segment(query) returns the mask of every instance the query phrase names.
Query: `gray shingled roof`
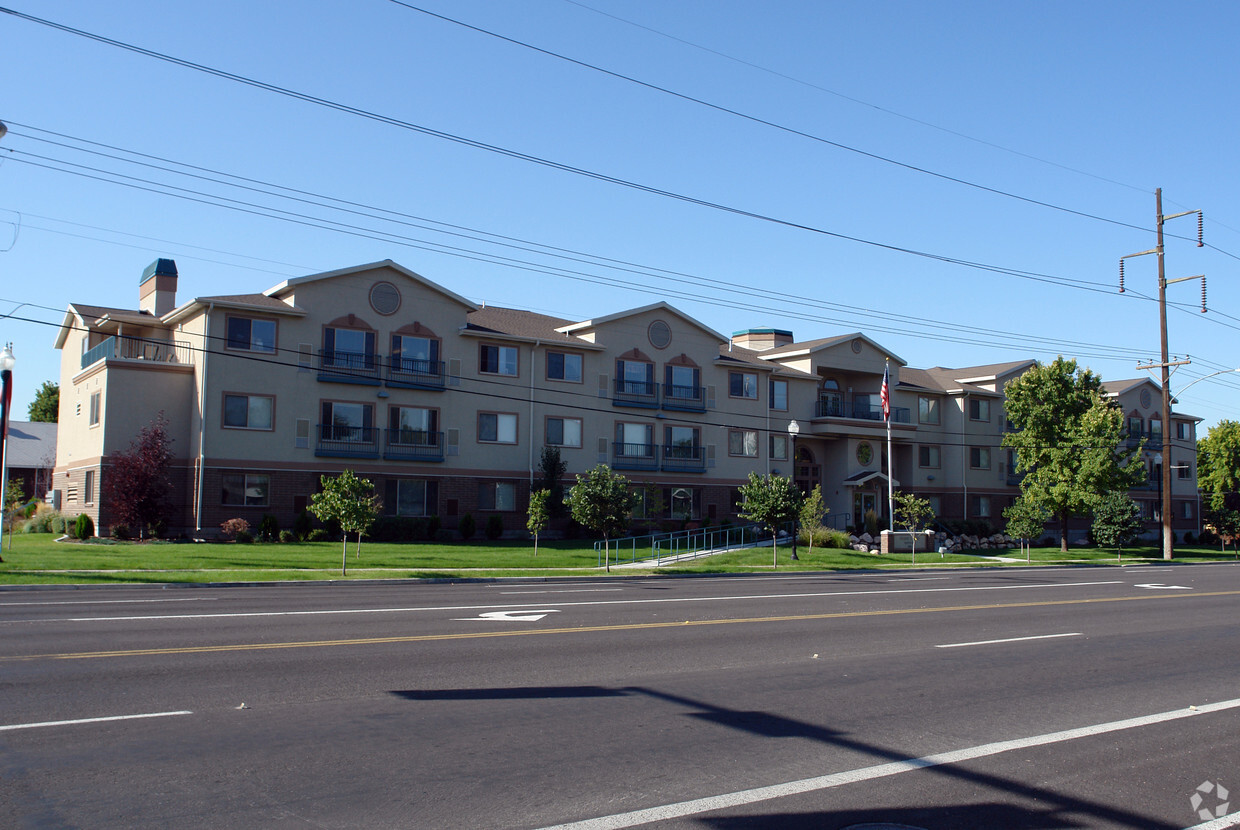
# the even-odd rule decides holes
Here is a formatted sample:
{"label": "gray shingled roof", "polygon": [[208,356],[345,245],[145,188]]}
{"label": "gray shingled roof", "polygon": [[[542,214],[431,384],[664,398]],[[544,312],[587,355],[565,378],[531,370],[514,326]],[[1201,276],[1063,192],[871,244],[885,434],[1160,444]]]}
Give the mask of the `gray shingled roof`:
{"label": "gray shingled roof", "polygon": [[[925,370],[908,367],[900,368],[898,387],[912,387],[945,393],[958,392],[991,396],[997,394],[981,387],[961,382],[955,378],[962,376],[960,370],[937,367]],[[963,376],[977,376],[965,373]]]}
{"label": "gray shingled roof", "polygon": [[478,333],[492,333],[527,339],[537,339],[582,345],[594,348],[596,345],[578,338],[555,330],[569,324],[573,321],[521,310],[499,307],[483,307],[468,313],[466,330]]}
{"label": "gray shingled roof", "polygon": [[10,469],[19,468],[33,468],[54,466],[55,462],[58,424],[54,423],[15,421],[10,420],[5,463]]}
{"label": "gray shingled roof", "polygon": [[105,316],[120,322],[133,322],[145,325],[161,325],[160,319],[151,314],[132,309],[123,309],[88,305],[72,302],[69,306],[89,324],[93,324]]}

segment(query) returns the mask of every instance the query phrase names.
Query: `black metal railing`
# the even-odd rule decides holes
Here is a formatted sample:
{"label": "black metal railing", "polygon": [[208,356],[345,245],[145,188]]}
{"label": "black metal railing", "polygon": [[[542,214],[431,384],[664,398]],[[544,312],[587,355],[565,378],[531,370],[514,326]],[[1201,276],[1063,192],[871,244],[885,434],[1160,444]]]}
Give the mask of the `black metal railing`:
{"label": "black metal railing", "polygon": [[389,360],[386,379],[389,385],[421,388],[442,389],[445,385],[444,361],[401,357],[394,355]]}
{"label": "black metal railing", "polygon": [[665,384],[663,388],[662,408],[666,409],[690,411],[704,411],[706,407],[705,392],[704,387],[697,385],[687,385]]}
{"label": "black metal railing", "polygon": [[651,381],[637,381],[615,378],[613,386],[613,404],[620,405],[657,408],[659,399],[659,384]]}
{"label": "black metal railing", "polygon": [[662,470],[670,472],[704,472],[706,468],[706,455],[703,447],[699,445],[685,445],[673,444],[662,446]]}
{"label": "black metal railing", "polygon": [[380,381],[381,356],[377,354],[326,349],[319,349],[319,380],[377,385]]}
{"label": "black metal railing", "polygon": [[355,426],[339,424],[319,424],[318,429],[318,439],[315,456],[337,457],[377,458],[379,454],[379,428]]}
{"label": "black metal railing", "polygon": [[638,444],[614,442],[612,468],[619,470],[658,470],[657,446],[653,444]]}
{"label": "black metal railing", "polygon": [[439,431],[416,430],[403,428],[386,430],[384,453],[384,458],[391,460],[430,461],[444,461],[444,433]]}
{"label": "black metal railing", "polygon": [[[817,402],[815,417],[834,417],[876,421],[883,421],[883,413],[880,405],[850,403],[831,398],[824,398]],[[903,407],[892,407],[890,420],[895,423],[911,423],[911,412],[909,408]]]}

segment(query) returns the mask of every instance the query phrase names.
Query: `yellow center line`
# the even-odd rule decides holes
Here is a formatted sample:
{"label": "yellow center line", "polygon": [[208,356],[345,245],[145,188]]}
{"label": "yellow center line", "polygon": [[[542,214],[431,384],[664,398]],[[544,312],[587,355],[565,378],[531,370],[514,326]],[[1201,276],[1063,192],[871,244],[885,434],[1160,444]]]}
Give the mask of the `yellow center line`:
{"label": "yellow center line", "polygon": [[415,635],[290,642],[210,645],[164,648],[0,656],[0,662],[25,661],[43,659],[71,660],[75,659],[190,654],[304,648],[311,648],[478,639],[659,629],[692,626],[727,625],[838,619],[911,614],[922,614],[1159,600],[1185,599],[1240,595],[1239,590],[1195,593],[1153,593],[1133,596],[934,607],[739,618],[636,623],[594,626],[583,626],[505,631]]}

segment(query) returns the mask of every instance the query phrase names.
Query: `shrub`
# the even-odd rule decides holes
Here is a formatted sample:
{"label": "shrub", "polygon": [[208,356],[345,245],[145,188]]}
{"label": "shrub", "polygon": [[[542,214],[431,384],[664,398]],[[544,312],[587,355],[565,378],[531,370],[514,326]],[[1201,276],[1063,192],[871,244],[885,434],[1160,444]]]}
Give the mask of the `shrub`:
{"label": "shrub", "polygon": [[167,534],[168,525],[166,520],[162,517],[147,525],[146,531],[148,538],[156,539],[161,538]]}
{"label": "shrub", "polygon": [[454,538],[454,534],[450,529],[440,528],[436,533],[434,541],[443,542],[451,542]]}
{"label": "shrub", "polygon": [[381,516],[374,521],[366,535],[375,541],[386,542],[408,542],[425,538],[425,520],[406,516]]}
{"label": "shrub", "polygon": [[86,539],[94,536],[95,530],[93,521],[88,514],[83,513],[78,516],[75,523],[74,534],[77,539]]}
{"label": "shrub", "polygon": [[439,539],[441,532],[441,520],[439,516],[435,515],[427,518],[425,529],[425,535],[423,538],[427,541],[431,541]]}
{"label": "shrub", "polygon": [[298,538],[294,532],[290,530],[280,530],[278,536],[280,543],[294,543],[298,541]]}
{"label": "shrub", "polygon": [[49,525],[51,532],[62,535],[67,534],[69,527],[66,519],[63,515],[57,514],[50,519]]}
{"label": "shrub", "polygon": [[[847,548],[849,544],[848,534],[842,531],[825,527],[814,528],[812,543],[814,548]],[[798,539],[802,545],[810,545],[810,531],[802,529]]]}
{"label": "shrub", "polygon": [[307,540],[311,542],[315,542],[330,541],[330,535],[325,528],[315,528],[308,533]]}
{"label": "shrub", "polygon": [[112,538],[119,540],[128,540],[132,538],[132,534],[128,525],[121,523],[116,523],[110,529]]}
{"label": "shrub", "polygon": [[277,518],[271,514],[263,514],[259,523],[257,536],[261,541],[268,542],[273,542],[278,539],[280,532],[280,527]]}
{"label": "shrub", "polygon": [[236,533],[234,539],[236,543],[247,544],[252,543],[254,539],[253,535],[247,530],[241,530]]}
{"label": "shrub", "polygon": [[497,515],[492,515],[488,517],[485,528],[485,535],[490,540],[495,540],[501,537],[504,531],[503,518]]}
{"label": "shrub", "polygon": [[236,539],[242,533],[249,533],[250,525],[244,518],[233,518],[221,523],[220,527],[225,536],[229,538]]}
{"label": "shrub", "polygon": [[293,530],[298,539],[305,540],[309,537],[313,529],[313,520],[308,510],[304,509],[298,513],[294,521]]}
{"label": "shrub", "polygon": [[1185,534],[1184,539],[1184,544],[1188,545],[1192,545],[1196,544],[1194,536],[1191,531]]}
{"label": "shrub", "polygon": [[467,540],[471,539],[476,534],[476,523],[474,518],[471,513],[467,512],[461,518],[458,523],[458,531],[462,539]]}

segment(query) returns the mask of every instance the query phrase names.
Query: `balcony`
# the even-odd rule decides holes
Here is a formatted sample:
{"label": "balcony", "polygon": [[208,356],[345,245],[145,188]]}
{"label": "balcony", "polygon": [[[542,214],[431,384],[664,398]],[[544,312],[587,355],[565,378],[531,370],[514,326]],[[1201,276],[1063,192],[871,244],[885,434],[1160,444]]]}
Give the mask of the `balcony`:
{"label": "balcony", "polygon": [[318,380],[323,381],[377,386],[381,384],[380,368],[382,364],[381,356],[372,354],[321,349],[319,353]]}
{"label": "balcony", "polygon": [[[830,417],[835,418],[847,418],[880,422],[884,420],[881,406],[876,405],[847,403],[834,398],[822,398],[817,403],[815,417],[820,418]],[[890,420],[894,423],[911,423],[911,409],[904,407],[892,407]]]}
{"label": "balcony", "polygon": [[189,343],[184,341],[172,341],[130,337],[117,337],[113,336],[106,339],[84,353],[81,359],[81,368],[85,368],[101,360],[110,359],[165,364],[189,365]]}
{"label": "balcony", "polygon": [[662,449],[662,458],[661,469],[666,472],[704,473],[706,469],[705,452],[703,446],[673,445],[664,445]]}
{"label": "balcony", "polygon": [[625,380],[621,378],[614,379],[612,401],[614,406],[623,406],[647,408],[659,408],[658,384],[654,382]]}
{"label": "balcony", "polygon": [[653,471],[658,470],[657,447],[653,444],[630,444],[615,442],[613,446],[613,455],[612,468],[616,470],[630,470]]}
{"label": "balcony", "polygon": [[444,458],[444,433],[420,430],[400,429],[387,429],[385,438],[384,459],[391,460],[429,462],[442,462]]}
{"label": "balcony", "polygon": [[391,387],[421,389],[436,391],[442,391],[445,387],[444,361],[407,358],[392,356],[387,366],[386,383]]}
{"label": "balcony", "polygon": [[662,408],[668,410],[702,412],[706,409],[705,391],[703,386],[689,386],[665,384],[663,390]]}
{"label": "balcony", "polygon": [[379,429],[371,427],[363,427],[338,424],[319,424],[318,429],[318,440],[315,451],[316,457],[372,458],[379,458]]}

